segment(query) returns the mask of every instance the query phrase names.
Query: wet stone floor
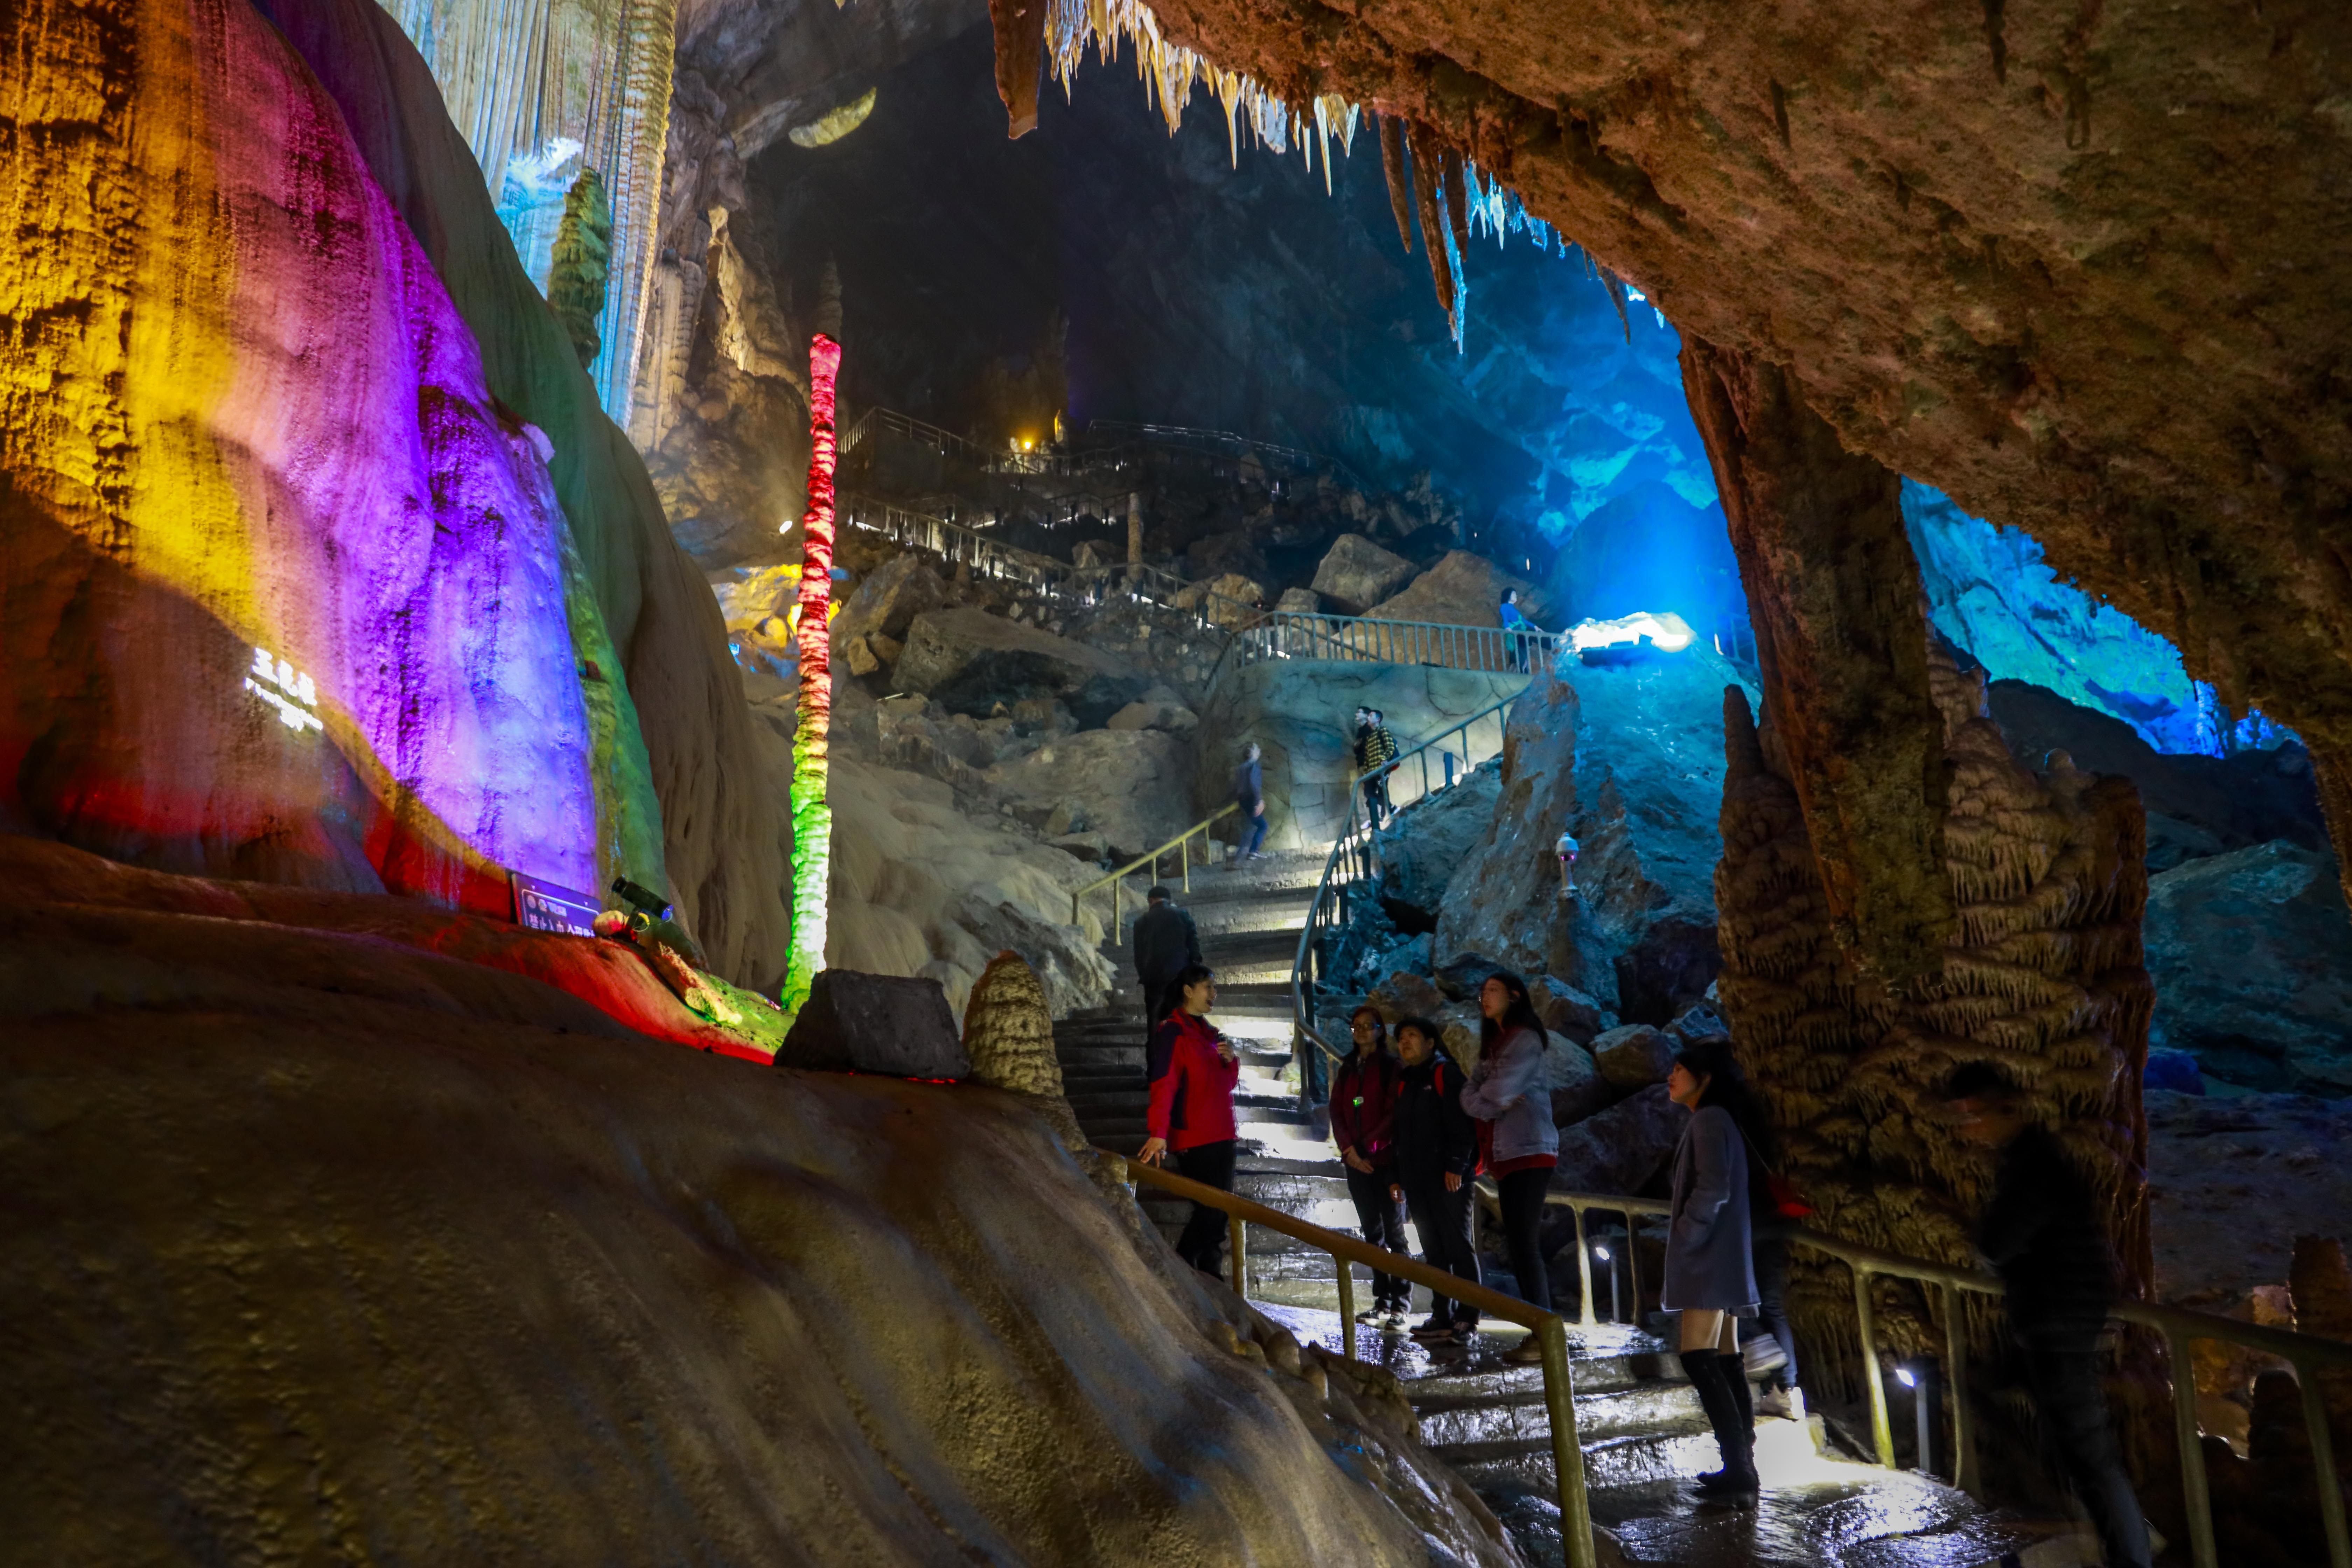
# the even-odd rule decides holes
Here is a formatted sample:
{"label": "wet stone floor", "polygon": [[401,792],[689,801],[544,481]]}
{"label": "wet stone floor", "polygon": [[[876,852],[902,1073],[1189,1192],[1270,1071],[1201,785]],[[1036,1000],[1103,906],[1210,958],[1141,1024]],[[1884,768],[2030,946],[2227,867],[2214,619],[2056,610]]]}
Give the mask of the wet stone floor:
{"label": "wet stone floor", "polygon": [[[1633,1326],[1605,1324],[1570,1331],[1579,1428],[1594,1521],[1613,1540],[1599,1542],[1601,1563],[1672,1564],[1681,1568],[2071,1568],[2097,1560],[2065,1522],[2029,1520],[1989,1510],[1937,1479],[1839,1458],[1823,1451],[1815,1422],[1766,1418],[1758,1425],[1758,1463],[1764,1488],[1757,1507],[1726,1508],[1699,1499],[1692,1479],[1718,1463],[1715,1443],[1664,1342]],[[1508,1325],[1465,1349],[1432,1352],[1405,1335],[1355,1327],[1357,1355],[1398,1375],[1421,1418],[1424,1440],[1473,1482],[1532,1564],[1563,1563],[1540,1370],[1500,1362],[1520,1332]],[[1341,1348],[1341,1325],[1336,1311],[1258,1300],[1254,1303],[1304,1342]]]}

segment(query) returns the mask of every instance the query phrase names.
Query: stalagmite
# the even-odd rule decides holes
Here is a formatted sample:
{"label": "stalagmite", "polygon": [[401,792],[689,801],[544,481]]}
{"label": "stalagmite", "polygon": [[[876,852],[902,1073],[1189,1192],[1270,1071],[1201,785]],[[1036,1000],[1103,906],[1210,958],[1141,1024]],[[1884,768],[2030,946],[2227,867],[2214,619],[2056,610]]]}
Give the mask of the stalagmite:
{"label": "stalagmite", "polygon": [[990,13],[995,41],[996,87],[1008,113],[1008,137],[1016,140],[1036,128],[1039,88],[1044,61],[1046,14],[1045,0],[990,0]]}
{"label": "stalagmite", "polygon": [[1930,696],[1920,580],[1901,515],[1899,478],[1871,458],[1848,453],[1829,426],[1804,405],[1780,368],[1685,336],[1682,357],[1685,392],[1713,465],[1755,626],[1768,710],[1787,759],[1838,937],[1887,984],[1898,987],[1935,976],[1954,923],[1941,837],[1950,771],[1943,754],[1941,723]]}
{"label": "stalagmite", "polygon": [[1411,184],[1406,164],[1404,122],[1396,116],[1381,116],[1378,127],[1383,172],[1392,213],[1404,251],[1410,256],[1413,247]]}
{"label": "stalagmite", "polygon": [[[1986,712],[1982,670],[1958,668],[1948,647],[1920,630],[1941,765],[1952,774],[1938,890],[1957,914],[1937,973],[1898,991],[1867,971],[1837,935],[1820,845],[1810,838],[1786,731],[1769,715],[1760,734],[1738,688],[1726,692],[1727,773],[1720,823],[1724,850],[1716,876],[1723,1009],[1745,1065],[1783,1136],[1782,1168],[1819,1212],[1809,1224],[1844,1239],[1926,1258],[1971,1265],[1969,1226],[1990,1187],[1989,1157],[1958,1139],[1934,1104],[1941,1082],[1962,1062],[1994,1062],[2030,1094],[2036,1118],[2059,1134],[2105,1202],[2126,1296],[2143,1294],[2154,1274],[2146,1196],[2146,1122],[2139,1094],[2154,993],[2142,962],[2140,926],[2147,896],[2144,816],[2130,781],[2080,773],[2059,752],[2041,777],[2018,763]],[[1790,1307],[1805,1342],[1808,1385],[1858,1400],[1854,1297],[1846,1270],[1800,1250]],[[1942,1312],[1902,1282],[1881,1279],[1873,1292],[1882,1354],[1888,1361],[1943,1353]],[[1966,1338],[1979,1355],[1991,1355],[2000,1338],[1989,1302],[1967,1308]],[[1989,1433],[1977,1450],[1996,1471],[2005,1446]],[[2146,1347],[2131,1348],[2126,1370],[2147,1370]]]}
{"label": "stalagmite", "polygon": [[788,969],[781,1000],[785,1012],[795,1014],[808,999],[815,973],[825,966],[826,908],[830,879],[831,814],[827,795],[829,766],[831,574],[835,516],[833,482],[835,454],[835,382],[841,356],[840,344],[824,329],[841,330],[837,273],[828,261],[817,331],[811,340],[809,367],[812,449],[807,484],[797,630],[799,685],[792,784],[793,903]]}

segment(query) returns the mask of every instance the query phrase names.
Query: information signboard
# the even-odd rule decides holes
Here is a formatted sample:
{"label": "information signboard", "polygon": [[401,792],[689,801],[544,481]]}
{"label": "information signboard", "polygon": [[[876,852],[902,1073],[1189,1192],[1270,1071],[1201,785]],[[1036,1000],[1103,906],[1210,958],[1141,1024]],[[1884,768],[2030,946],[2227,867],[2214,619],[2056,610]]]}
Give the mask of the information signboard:
{"label": "information signboard", "polygon": [[516,921],[518,924],[530,929],[593,937],[593,920],[604,907],[596,898],[516,871],[510,871]]}

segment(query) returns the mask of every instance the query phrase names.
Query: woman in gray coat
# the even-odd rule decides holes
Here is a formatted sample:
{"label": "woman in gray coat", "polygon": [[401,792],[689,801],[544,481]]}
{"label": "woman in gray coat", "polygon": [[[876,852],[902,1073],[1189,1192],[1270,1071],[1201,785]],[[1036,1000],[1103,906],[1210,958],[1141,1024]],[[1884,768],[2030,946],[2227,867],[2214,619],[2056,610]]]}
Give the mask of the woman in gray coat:
{"label": "woman in gray coat", "polygon": [[1726,1041],[1696,1042],[1678,1055],[1667,1084],[1671,1100],[1694,1112],[1678,1144],[1672,1175],[1672,1203],[1661,1305],[1679,1313],[1680,1360],[1715,1430],[1724,1467],[1699,1478],[1701,1492],[1732,1500],[1753,1500],[1757,1494],[1752,1398],[1738,1346],[1735,1319],[1757,1315],[1759,1298],[1752,1260],[1748,1154],[1735,1111],[1749,1110],[1750,1093]]}

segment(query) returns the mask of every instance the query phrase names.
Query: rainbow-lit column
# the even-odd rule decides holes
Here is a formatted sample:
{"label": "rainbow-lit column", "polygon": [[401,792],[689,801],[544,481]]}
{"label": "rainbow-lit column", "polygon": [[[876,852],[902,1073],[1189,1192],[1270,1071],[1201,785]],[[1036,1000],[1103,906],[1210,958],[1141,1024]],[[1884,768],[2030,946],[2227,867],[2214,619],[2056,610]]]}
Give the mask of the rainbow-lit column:
{"label": "rainbow-lit column", "polygon": [[831,826],[828,799],[830,689],[829,619],[835,523],[835,381],[841,357],[841,346],[822,331],[812,337],[810,354],[812,441],[796,630],[800,684],[791,794],[793,831],[793,916],[786,979],[780,1000],[785,1012],[795,1015],[810,995],[814,974],[824,967]]}

